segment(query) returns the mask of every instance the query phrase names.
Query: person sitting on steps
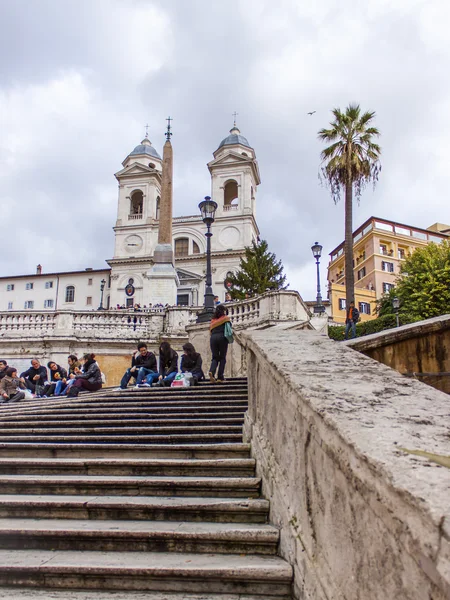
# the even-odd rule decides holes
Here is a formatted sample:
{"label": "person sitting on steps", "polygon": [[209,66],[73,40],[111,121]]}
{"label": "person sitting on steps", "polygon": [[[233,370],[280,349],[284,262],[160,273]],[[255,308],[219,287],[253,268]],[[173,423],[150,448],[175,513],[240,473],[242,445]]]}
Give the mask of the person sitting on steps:
{"label": "person sitting on steps", "polygon": [[188,372],[192,373],[193,379],[193,384],[197,385],[199,381],[206,379],[202,370],[202,358],[200,354],[195,351],[195,347],[190,343],[183,344],[183,349],[184,353],[181,359],[180,369],[182,373]]}
{"label": "person sitting on steps", "polygon": [[41,366],[38,359],[32,359],[30,368],[20,374],[20,379],[30,391],[39,395],[43,394],[43,389],[47,383],[47,369],[43,366]]}
{"label": "person sitting on steps", "polygon": [[[72,354],[68,356],[68,375],[65,377],[57,381],[55,390],[54,395],[58,396],[69,393],[70,386],[74,384],[75,379],[75,369],[81,369],[81,364],[78,360],[77,356]],[[70,378],[72,374],[74,377]]]}
{"label": "person sitting on steps", "polygon": [[[227,314],[227,310],[223,304],[219,304],[215,309],[210,325],[210,346],[212,354],[212,360],[209,373],[209,378],[212,384],[217,381],[224,382],[224,373],[226,362],[226,357],[229,343],[227,338],[225,336],[225,323],[231,323],[231,321]],[[218,366],[218,376],[216,381],[216,372]]]}
{"label": "person sitting on steps", "polygon": [[6,371],[8,367],[7,362],[7,361],[2,359],[1,361],[0,359],[0,380],[4,378],[6,375]]}
{"label": "person sitting on steps", "polygon": [[159,380],[157,385],[169,387],[177,374],[178,370],[178,355],[176,351],[171,348],[169,342],[165,341],[161,343],[159,350]]}
{"label": "person sitting on steps", "polygon": [[25,394],[22,390],[26,389],[26,385],[17,377],[17,370],[13,367],[9,367],[6,369],[5,376],[0,381],[0,404],[11,402],[16,402],[25,399]]}
{"label": "person sitting on steps", "polygon": [[51,396],[55,394],[57,383],[67,378],[67,371],[62,367],[61,367],[53,361],[49,361],[47,366],[49,370],[50,374],[50,382],[44,387],[43,392],[43,396]]}
{"label": "person sitting on steps", "polygon": [[100,368],[95,360],[95,355],[91,353],[88,354],[84,354],[82,359],[83,363],[82,371],[76,367],[75,374],[70,376],[71,378],[75,380],[67,395],[69,397],[76,397],[81,390],[85,390],[94,392],[100,390],[102,387],[102,380]]}
{"label": "person sitting on steps", "polygon": [[150,384],[158,378],[157,361],[155,355],[151,352],[149,352],[145,343],[139,343],[137,347],[138,351],[138,355],[133,355],[132,360],[131,367],[127,370],[122,378],[120,385],[120,389],[126,389],[131,378],[136,378],[136,385],[141,385],[145,379]]}

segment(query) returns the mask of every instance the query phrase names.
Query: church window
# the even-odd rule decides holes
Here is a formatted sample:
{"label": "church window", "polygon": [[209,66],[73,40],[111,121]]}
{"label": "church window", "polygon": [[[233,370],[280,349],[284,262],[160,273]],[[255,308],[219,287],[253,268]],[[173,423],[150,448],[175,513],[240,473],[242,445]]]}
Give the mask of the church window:
{"label": "church window", "polygon": [[156,220],[159,220],[160,212],[160,196],[157,196],[156,201]]}
{"label": "church window", "polygon": [[198,245],[194,240],[193,242],[193,254],[200,254],[200,249]]}
{"label": "church window", "polygon": [[66,303],[70,303],[74,302],[75,298],[75,290],[74,286],[67,286],[66,288],[65,297],[65,301]]}
{"label": "church window", "polygon": [[249,155],[245,152],[242,152],[243,157],[244,156],[248,156]]}
{"label": "church window", "polygon": [[189,306],[189,294],[178,294],[177,297],[177,306]]}
{"label": "church window", "polygon": [[234,180],[230,180],[225,184],[224,191],[224,206],[226,207],[233,206],[237,205],[238,201],[238,183]]}
{"label": "church window", "polygon": [[131,195],[130,208],[130,215],[142,215],[143,211],[143,195],[142,191],[138,190]]}
{"label": "church window", "polygon": [[134,304],[134,298],[127,298],[126,301],[126,307],[129,308],[133,308]]}
{"label": "church window", "polygon": [[148,166],[153,169],[155,169],[155,164],[153,163],[149,163],[149,164]]}
{"label": "church window", "polygon": [[175,240],[175,257],[181,257],[188,256],[189,254],[189,239],[187,238],[179,238]]}

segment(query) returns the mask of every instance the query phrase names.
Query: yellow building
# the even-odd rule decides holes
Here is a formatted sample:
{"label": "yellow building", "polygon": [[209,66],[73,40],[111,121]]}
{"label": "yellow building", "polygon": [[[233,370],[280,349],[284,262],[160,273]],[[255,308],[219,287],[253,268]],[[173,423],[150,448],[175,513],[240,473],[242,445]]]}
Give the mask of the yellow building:
{"label": "yellow building", "polygon": [[[400,271],[400,263],[417,248],[422,247],[431,242],[439,243],[450,236],[450,226],[438,223],[432,225],[426,229],[422,229],[374,217],[371,217],[353,233],[354,253],[353,259],[355,283],[355,304],[361,313],[361,321],[371,320],[377,316],[375,312],[376,300],[380,298],[392,288]],[[337,323],[345,323],[346,314],[345,265],[344,242],[330,253],[330,261],[328,267],[328,293],[332,308],[333,321]]]}

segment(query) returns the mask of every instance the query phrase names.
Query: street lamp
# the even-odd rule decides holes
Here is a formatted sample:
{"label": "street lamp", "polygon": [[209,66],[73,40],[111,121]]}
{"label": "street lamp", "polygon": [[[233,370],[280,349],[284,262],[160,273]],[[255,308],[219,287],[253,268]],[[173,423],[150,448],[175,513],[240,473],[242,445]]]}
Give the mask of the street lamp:
{"label": "street lamp", "polygon": [[392,300],[392,305],[395,312],[396,318],[396,326],[399,327],[399,316],[400,300],[398,297],[394,297]]}
{"label": "street lamp", "polygon": [[211,320],[214,309],[214,296],[212,288],[211,255],[211,239],[212,235],[211,230],[212,223],[214,222],[215,213],[218,206],[216,202],[212,201],[210,197],[206,196],[204,200],[198,205],[201,213],[203,222],[207,225],[207,231],[205,235],[207,239],[206,262],[206,280],[204,300],[204,309],[199,314],[197,318],[197,323],[207,322]]}
{"label": "street lamp", "polygon": [[98,310],[105,310],[103,306],[103,296],[106,283],[106,279],[102,279],[100,283],[100,289],[101,293],[100,304],[98,308]]}
{"label": "street lamp", "polygon": [[314,314],[321,314],[325,311],[325,307],[322,303],[322,300],[320,288],[320,270],[319,266],[322,249],[323,247],[317,242],[311,247],[313,255],[316,260],[317,272],[317,291],[316,304],[314,307]]}

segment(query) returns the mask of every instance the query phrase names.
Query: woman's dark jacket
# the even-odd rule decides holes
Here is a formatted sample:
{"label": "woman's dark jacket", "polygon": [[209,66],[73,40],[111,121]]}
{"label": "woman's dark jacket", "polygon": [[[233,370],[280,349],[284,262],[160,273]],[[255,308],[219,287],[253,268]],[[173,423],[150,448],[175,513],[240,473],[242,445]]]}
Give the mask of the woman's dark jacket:
{"label": "woman's dark jacket", "polygon": [[180,367],[181,372],[202,372],[202,358],[199,353],[195,353],[191,356],[186,355],[182,355]]}
{"label": "woman's dark jacket", "polygon": [[159,358],[160,360],[159,373],[162,377],[166,377],[173,372],[178,373],[178,356],[177,352],[172,349],[171,348],[169,358],[165,359],[161,352]]}
{"label": "woman's dark jacket", "polygon": [[67,371],[63,368],[58,365],[57,366],[57,370],[55,370],[49,369],[50,373],[50,378],[51,382],[59,381],[57,380],[59,379],[55,379],[55,374],[59,373],[61,379],[67,378]]}
{"label": "woman's dark jacket", "polygon": [[83,373],[75,375],[77,379],[85,379],[89,382],[95,384],[102,384],[101,372],[99,367],[95,360],[91,362],[86,362],[83,368]]}

